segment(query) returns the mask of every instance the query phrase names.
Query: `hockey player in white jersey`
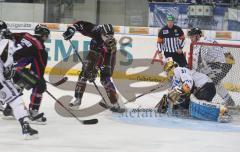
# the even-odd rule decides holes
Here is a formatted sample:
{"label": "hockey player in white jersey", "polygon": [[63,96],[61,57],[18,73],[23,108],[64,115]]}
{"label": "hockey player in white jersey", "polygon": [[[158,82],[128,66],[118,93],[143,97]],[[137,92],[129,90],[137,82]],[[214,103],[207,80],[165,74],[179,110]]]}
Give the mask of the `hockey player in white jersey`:
{"label": "hockey player in white jersey", "polygon": [[24,104],[21,98],[21,94],[15,87],[11,79],[14,76],[15,72],[13,58],[12,56],[15,50],[16,50],[16,46],[14,45],[13,41],[5,39],[4,39],[0,41],[0,104],[9,104],[13,110],[13,114],[18,121],[19,121],[22,128],[22,135],[23,133],[25,139],[33,139],[37,138],[38,132],[30,127],[29,123],[28,114],[24,107]]}
{"label": "hockey player in white jersey", "polygon": [[[222,79],[225,77],[232,67],[232,64],[236,63],[235,62],[233,56],[225,49],[221,47],[211,47],[200,45],[194,45],[193,48],[193,58],[192,69],[194,69],[197,71],[205,74],[211,78],[215,85],[217,93],[223,100],[222,104],[226,105],[227,106],[235,106],[235,103],[228,92],[221,84]],[[198,28],[193,28],[188,32],[188,36],[190,37],[192,43],[200,42],[209,43],[217,43],[215,40],[204,37],[202,37],[202,31]]]}
{"label": "hockey player in white jersey", "polygon": [[156,106],[158,112],[163,113],[167,112],[171,114],[175,111],[179,110],[185,110],[189,111],[189,115],[193,117],[205,120],[218,121],[225,122],[230,120],[232,118],[228,115],[226,107],[218,104],[211,103],[216,93],[215,85],[210,78],[206,75],[202,73],[197,72],[194,70],[190,70],[184,67],[179,67],[174,61],[170,60],[165,63],[164,70],[166,73],[168,78],[172,81],[172,85],[169,90],[168,94],[164,95],[160,102]]}

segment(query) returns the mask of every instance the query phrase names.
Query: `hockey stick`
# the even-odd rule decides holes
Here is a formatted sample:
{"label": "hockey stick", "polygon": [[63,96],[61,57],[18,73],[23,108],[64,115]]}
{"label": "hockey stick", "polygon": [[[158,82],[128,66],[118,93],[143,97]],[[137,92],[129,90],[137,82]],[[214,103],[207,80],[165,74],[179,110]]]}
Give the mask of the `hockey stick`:
{"label": "hockey stick", "polygon": [[127,104],[131,102],[135,102],[133,101],[141,97],[150,93],[163,87],[168,85],[170,84],[162,84],[158,86],[157,87],[152,89],[137,96],[130,99],[126,102],[123,104]]}
{"label": "hockey stick", "polygon": [[47,95],[49,95],[63,108],[70,114],[75,118],[82,124],[87,125],[97,124],[98,123],[98,119],[93,119],[85,120],[81,120],[74,114],[68,109],[58,100],[48,91],[46,90],[45,92],[49,94]]}
{"label": "hockey stick", "polygon": [[[101,102],[98,104],[104,108],[108,109],[109,107],[106,100],[105,99],[103,95],[100,91],[98,87],[95,82],[94,80],[93,83],[96,89],[102,98],[104,102],[105,103],[101,103]],[[69,40],[69,41],[71,45],[74,50],[75,53],[79,59],[83,66],[85,66],[85,65],[82,59],[77,50],[74,46],[71,40]]]}
{"label": "hockey stick", "polygon": [[48,81],[45,81],[48,83],[56,87],[64,83],[68,80],[68,77],[63,77],[62,79],[54,83],[52,83]]}

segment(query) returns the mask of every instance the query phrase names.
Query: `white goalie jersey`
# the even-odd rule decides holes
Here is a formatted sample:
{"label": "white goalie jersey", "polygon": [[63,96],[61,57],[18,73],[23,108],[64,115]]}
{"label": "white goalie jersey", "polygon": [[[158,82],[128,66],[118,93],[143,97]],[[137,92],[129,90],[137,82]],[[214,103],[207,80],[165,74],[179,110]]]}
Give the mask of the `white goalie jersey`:
{"label": "white goalie jersey", "polygon": [[174,69],[174,74],[172,82],[172,88],[173,88],[177,86],[181,88],[183,84],[187,84],[190,89],[190,91],[193,87],[200,88],[206,83],[208,82],[212,82],[207,75],[206,75],[202,73],[197,72],[194,70],[190,70],[184,67],[178,67]]}

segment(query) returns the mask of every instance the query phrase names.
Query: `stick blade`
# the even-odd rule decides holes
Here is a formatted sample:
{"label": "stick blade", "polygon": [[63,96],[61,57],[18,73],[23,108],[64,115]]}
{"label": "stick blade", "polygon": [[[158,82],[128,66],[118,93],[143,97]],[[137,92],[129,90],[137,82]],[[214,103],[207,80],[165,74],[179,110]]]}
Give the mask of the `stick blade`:
{"label": "stick blade", "polygon": [[64,83],[68,80],[68,77],[65,77],[59,81],[55,83],[53,83],[54,86],[58,86]]}
{"label": "stick blade", "polygon": [[81,122],[85,125],[89,125],[96,124],[98,123],[98,119],[92,119],[88,120],[84,120]]}

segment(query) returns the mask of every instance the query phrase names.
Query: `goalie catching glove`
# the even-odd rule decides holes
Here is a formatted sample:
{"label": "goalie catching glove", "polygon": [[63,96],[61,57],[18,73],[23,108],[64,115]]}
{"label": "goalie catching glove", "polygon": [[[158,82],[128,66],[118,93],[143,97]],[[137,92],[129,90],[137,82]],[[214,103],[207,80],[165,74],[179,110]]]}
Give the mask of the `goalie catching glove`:
{"label": "goalie catching glove", "polygon": [[165,94],[160,101],[155,107],[156,109],[157,107],[157,111],[161,113],[166,113],[169,107],[171,111],[172,107],[173,109],[173,106],[181,104],[185,101],[186,96],[189,96],[189,93],[184,92],[180,87],[176,87],[172,89],[168,92],[167,96],[166,94]]}

